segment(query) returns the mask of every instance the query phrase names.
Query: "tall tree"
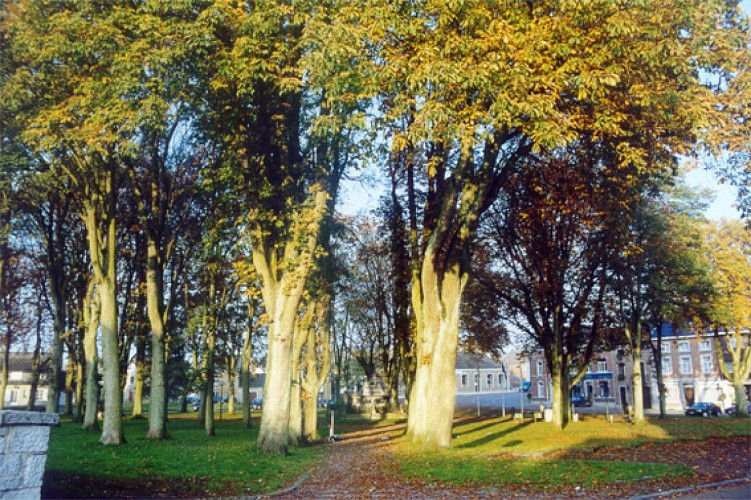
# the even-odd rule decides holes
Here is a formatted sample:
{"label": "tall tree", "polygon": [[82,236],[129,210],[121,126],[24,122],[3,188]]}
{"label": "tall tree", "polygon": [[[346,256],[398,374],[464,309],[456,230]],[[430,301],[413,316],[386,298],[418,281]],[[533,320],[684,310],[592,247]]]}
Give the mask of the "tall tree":
{"label": "tall tree", "polygon": [[[716,338],[720,369],[724,377],[732,383],[735,391],[735,402],[738,416],[748,416],[745,383],[751,373],[751,333],[748,325],[751,325],[751,230],[743,226],[740,221],[724,221],[710,231],[709,236],[708,251],[717,288],[716,301],[711,305],[710,319],[716,330],[723,328],[726,334],[722,342]],[[728,354],[732,361],[732,369],[725,360],[724,353]]]}
{"label": "tall tree", "polygon": [[[584,4],[573,2],[393,2],[363,0],[340,8],[340,22],[330,31],[329,55],[341,62],[355,62],[350,80],[333,64],[332,87],[343,90],[337,97],[350,100],[375,95],[390,133],[392,150],[406,152],[404,168],[423,172],[426,191],[412,291],[412,302],[416,319],[417,371],[411,399],[408,432],[414,441],[429,448],[450,446],[453,402],[442,395],[453,386],[460,305],[468,270],[471,245],[480,217],[520,159],[534,150],[553,149],[579,139],[605,143],[617,154],[604,168],[615,177],[632,169],[647,172],[646,152],[657,150],[662,154],[691,153],[698,138],[708,147],[724,145],[724,127],[737,130],[740,126],[718,102],[722,91],[737,92],[733,85],[711,86],[703,76],[710,74],[728,83],[738,78],[734,61],[747,50],[743,19],[736,5],[718,1],[624,3],[607,0]],[[356,57],[351,47],[360,47],[368,57]]]}

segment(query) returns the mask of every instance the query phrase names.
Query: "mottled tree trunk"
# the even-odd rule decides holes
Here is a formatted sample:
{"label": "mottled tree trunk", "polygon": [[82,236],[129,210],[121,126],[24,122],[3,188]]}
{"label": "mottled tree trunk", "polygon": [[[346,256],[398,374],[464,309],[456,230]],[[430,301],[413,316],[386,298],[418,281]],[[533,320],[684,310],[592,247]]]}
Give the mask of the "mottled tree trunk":
{"label": "mottled tree trunk", "polygon": [[139,338],[136,343],[135,370],[134,390],[133,399],[133,407],[131,416],[137,418],[143,418],[144,377],[146,369],[145,366],[145,347],[143,339]]}
{"label": "mottled tree trunk", "polygon": [[264,401],[259,432],[258,442],[259,448],[270,453],[286,454],[289,440],[289,433],[291,386],[293,317],[289,314],[285,315],[279,314],[269,326],[269,332],[266,379],[264,389]]}
{"label": "mottled tree trunk", "polygon": [[276,248],[266,249],[264,237],[257,234],[253,250],[253,262],[263,281],[262,290],[266,311],[271,320],[268,337],[267,371],[264,392],[264,402],[258,439],[259,448],[269,453],[286,454],[289,440],[290,396],[291,386],[292,354],[295,321],[305,284],[313,263],[313,255],[319,234],[320,224],[326,209],[326,194],[322,189],[313,193],[314,206],[310,212],[302,211],[293,222],[290,239],[284,249],[283,262],[279,262]]}
{"label": "mottled tree trunk", "polygon": [[97,340],[99,317],[99,300],[94,287],[94,281],[90,280],[87,294],[84,300],[84,312],[85,326],[83,342],[84,346],[85,366],[85,398],[86,402],[83,426],[85,430],[99,430],[97,415],[98,411],[99,388],[97,379],[98,363]]}
{"label": "mottled tree trunk", "polygon": [[148,439],[165,439],[169,437],[166,427],[167,404],[166,383],[165,373],[166,369],[165,342],[165,324],[163,300],[162,269],[158,258],[157,245],[150,236],[147,245],[147,266],[146,275],[147,297],[147,310],[151,332],[151,379]]}
{"label": "mottled tree trunk", "polygon": [[413,303],[418,317],[416,346],[417,366],[410,399],[407,433],[413,441],[428,449],[451,447],[454,407],[455,399],[446,395],[455,393],[455,365],[458,340],[461,297],[467,277],[460,270],[458,265],[450,267],[441,274],[434,266],[435,256],[430,248],[425,254],[421,271],[421,281],[413,292]]}

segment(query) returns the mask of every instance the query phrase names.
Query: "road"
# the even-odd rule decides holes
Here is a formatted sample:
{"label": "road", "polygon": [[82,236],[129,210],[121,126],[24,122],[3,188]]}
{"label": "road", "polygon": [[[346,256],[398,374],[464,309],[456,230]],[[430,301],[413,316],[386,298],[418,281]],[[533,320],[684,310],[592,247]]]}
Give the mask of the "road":
{"label": "road", "polygon": [[[508,391],[500,393],[483,393],[457,394],[455,406],[462,409],[477,409],[479,400],[480,415],[483,409],[496,411],[501,410],[504,406],[508,412],[510,408],[520,409],[522,406],[526,409],[535,409],[539,408],[540,401],[529,401],[526,397],[526,393],[515,391]],[[603,414],[607,413],[618,414],[622,412],[621,407],[612,403],[606,408],[605,403],[598,403],[590,407],[577,407],[575,412],[586,414]],[[552,407],[549,401],[545,403],[547,408]]]}

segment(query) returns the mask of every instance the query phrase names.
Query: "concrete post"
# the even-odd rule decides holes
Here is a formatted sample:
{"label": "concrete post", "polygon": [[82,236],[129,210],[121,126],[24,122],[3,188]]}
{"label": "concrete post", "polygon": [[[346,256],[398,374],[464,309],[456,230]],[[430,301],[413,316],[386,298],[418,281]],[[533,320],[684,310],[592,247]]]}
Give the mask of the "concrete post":
{"label": "concrete post", "polygon": [[59,418],[57,414],[22,411],[2,410],[0,414],[0,500],[9,499],[39,499],[45,467],[50,427],[59,425]]}

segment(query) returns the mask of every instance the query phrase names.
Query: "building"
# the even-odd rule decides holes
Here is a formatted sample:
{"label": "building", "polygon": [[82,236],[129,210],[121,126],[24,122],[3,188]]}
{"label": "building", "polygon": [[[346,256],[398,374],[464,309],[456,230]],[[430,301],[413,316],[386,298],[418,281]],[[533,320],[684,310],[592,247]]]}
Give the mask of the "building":
{"label": "building", "polygon": [[[674,329],[672,325],[666,324],[662,326],[661,353],[663,380],[666,391],[666,405],[668,410],[681,410],[699,401],[713,402],[723,409],[734,404],[734,389],[731,383],[722,376],[719,365],[722,352],[718,351],[714,332],[697,333]],[[724,331],[716,333],[721,344],[733,340]],[[751,380],[747,379],[745,383],[747,396],[751,390]],[[658,332],[652,331],[652,338],[656,341]],[[725,355],[725,362],[732,364],[729,356]],[[653,383],[653,391],[657,391],[656,379]]]}
{"label": "building", "polygon": [[[11,352],[9,355],[8,378],[8,384],[6,387],[4,398],[4,408],[9,409],[16,409],[26,408],[28,404],[32,385],[33,373],[33,353],[19,352]],[[40,374],[35,396],[35,407],[42,408],[46,406],[48,394],[47,379],[47,373],[49,362],[49,355],[43,353],[40,365]]]}
{"label": "building", "polygon": [[[734,404],[734,391],[731,383],[720,374],[719,357],[722,353],[718,352],[714,339],[714,333],[699,334],[680,330],[674,331],[671,325],[664,325],[661,339],[663,383],[666,389],[666,410],[671,411],[681,411],[698,401],[715,403],[723,409]],[[631,355],[624,346],[598,353],[594,356],[582,380],[571,389],[571,397],[582,397],[593,403],[612,403],[623,408],[633,405],[633,367]],[[649,343],[645,342],[642,349],[641,363],[644,409],[659,408],[659,392],[653,352]],[[531,399],[539,401],[550,401],[552,397],[552,381],[541,351],[537,351],[530,356]],[[657,331],[651,333],[653,342],[657,342]],[[726,334],[720,331],[719,335],[724,343]],[[751,381],[747,381],[747,392],[751,391]]]}
{"label": "building", "polygon": [[507,370],[510,390],[518,391],[522,390],[525,385],[529,383],[530,377],[530,365],[528,357],[522,355],[517,351],[510,351],[502,356],[501,363],[505,366]]}
{"label": "building", "polygon": [[493,361],[488,355],[458,352],[455,369],[456,383],[456,390],[457,394],[482,392],[480,393],[497,392],[510,390],[509,372],[506,365],[501,362]]}

